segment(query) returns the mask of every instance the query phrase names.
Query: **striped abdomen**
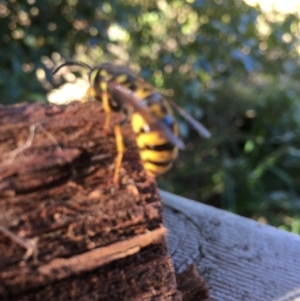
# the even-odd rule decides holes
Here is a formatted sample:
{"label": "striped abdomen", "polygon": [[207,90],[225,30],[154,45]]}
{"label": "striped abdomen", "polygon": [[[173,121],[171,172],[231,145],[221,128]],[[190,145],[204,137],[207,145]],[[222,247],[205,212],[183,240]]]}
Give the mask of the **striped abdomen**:
{"label": "striped abdomen", "polygon": [[[136,140],[140,153],[141,158],[145,169],[153,174],[162,174],[172,167],[174,159],[176,158],[179,149],[169,142],[161,132],[160,130],[151,130],[141,115],[134,113],[131,119],[132,128],[136,135]],[[153,114],[162,122],[169,127],[176,136],[178,135],[178,126],[173,117],[172,110],[167,102],[162,95],[157,92],[153,91],[149,96],[143,98],[143,100],[147,105]],[[136,94],[141,97],[137,89]]]}

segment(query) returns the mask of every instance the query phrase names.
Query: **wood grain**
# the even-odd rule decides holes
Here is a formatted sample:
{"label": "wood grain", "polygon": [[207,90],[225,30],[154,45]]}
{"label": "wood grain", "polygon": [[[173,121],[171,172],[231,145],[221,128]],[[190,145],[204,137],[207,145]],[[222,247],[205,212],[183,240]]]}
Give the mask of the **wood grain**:
{"label": "wood grain", "polygon": [[164,191],[159,191],[164,204],[164,219],[168,232],[168,244],[169,250],[172,255],[176,271],[181,272],[192,264],[196,264],[200,273],[208,284],[210,291],[210,297],[215,301],[278,301],[300,301],[300,237],[296,235],[282,231],[270,226],[260,224],[252,220],[229,213]]}
{"label": "wood grain", "polygon": [[[126,149],[120,173],[120,182],[118,186],[112,183],[116,153],[116,145],[113,130],[106,134],[103,129],[105,114],[99,103],[91,102],[86,104],[74,103],[64,106],[33,104],[25,104],[9,107],[0,107],[0,301],[24,301],[105,300],[110,301],[128,300],[132,301],[149,300],[181,301],[181,294],[177,289],[175,274],[165,240],[165,229],[162,223],[162,205],[154,178],[147,175],[142,166],[132,130],[129,125],[122,127]],[[111,121],[117,123],[123,117],[115,113]]]}

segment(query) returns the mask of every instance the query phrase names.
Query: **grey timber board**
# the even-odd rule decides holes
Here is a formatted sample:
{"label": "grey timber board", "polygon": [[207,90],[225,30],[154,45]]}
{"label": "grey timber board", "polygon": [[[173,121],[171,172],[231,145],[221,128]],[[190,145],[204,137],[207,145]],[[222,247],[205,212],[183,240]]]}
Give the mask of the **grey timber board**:
{"label": "grey timber board", "polygon": [[271,226],[260,224],[253,220],[246,218],[197,202],[164,191],[160,191],[164,207],[164,223],[168,230],[168,246],[173,259],[176,271],[180,273],[192,264],[196,264],[200,273],[209,285],[211,296],[214,301],[300,301],[300,236],[279,230]]}

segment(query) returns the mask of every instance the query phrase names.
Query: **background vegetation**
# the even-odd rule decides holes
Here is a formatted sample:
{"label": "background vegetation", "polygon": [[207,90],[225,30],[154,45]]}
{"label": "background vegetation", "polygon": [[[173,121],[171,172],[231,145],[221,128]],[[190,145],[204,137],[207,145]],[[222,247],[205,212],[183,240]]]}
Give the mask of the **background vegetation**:
{"label": "background vegetation", "polygon": [[156,0],[148,1],[136,0],[106,1],[86,0],[0,1],[0,75],[1,103],[8,104],[23,101],[46,101],[46,93],[59,85],[51,77],[51,69],[66,59],[80,59],[92,65],[106,61],[120,62],[129,65],[160,90],[171,96],[183,107],[204,123],[214,133],[210,140],[201,140],[184,121],[180,120],[182,134],[187,143],[187,151],[182,153],[173,170],[163,177],[159,178],[160,186],[170,191],[275,225],[300,234],[300,204],[299,200],[300,168],[299,136],[300,132],[299,39],[300,24],[298,15],[291,14],[283,16],[278,13],[264,15],[259,8],[250,7],[241,0]]}

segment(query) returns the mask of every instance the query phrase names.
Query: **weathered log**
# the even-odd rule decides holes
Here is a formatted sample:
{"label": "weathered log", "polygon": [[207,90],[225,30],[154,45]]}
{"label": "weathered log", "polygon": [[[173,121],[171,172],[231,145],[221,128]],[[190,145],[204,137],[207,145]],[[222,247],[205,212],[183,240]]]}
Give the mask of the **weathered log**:
{"label": "weathered log", "polygon": [[[82,104],[76,102],[66,106],[34,104],[9,107],[0,107],[0,300],[159,300],[181,300],[181,294],[177,289],[172,263],[165,242],[165,229],[162,224],[162,207],[155,180],[147,175],[142,166],[135,143],[133,134],[129,125],[123,128],[126,148],[120,174],[120,188],[115,187],[112,183],[116,151],[114,133],[104,134],[103,129],[104,112],[98,104],[93,102]],[[112,123],[118,122],[121,116],[113,115]],[[28,250],[26,259],[24,245]]]}

